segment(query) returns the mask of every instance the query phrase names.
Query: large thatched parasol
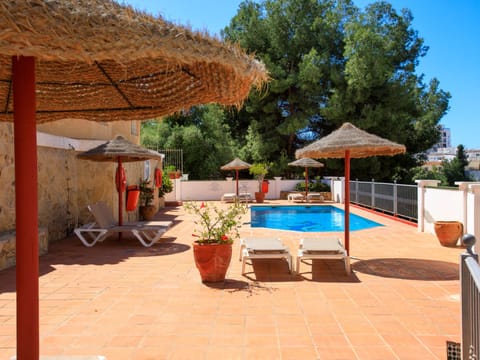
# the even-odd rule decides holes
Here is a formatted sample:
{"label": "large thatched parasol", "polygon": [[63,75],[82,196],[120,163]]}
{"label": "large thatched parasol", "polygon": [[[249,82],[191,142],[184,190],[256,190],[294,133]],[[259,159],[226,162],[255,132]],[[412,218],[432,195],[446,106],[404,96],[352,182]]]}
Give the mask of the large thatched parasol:
{"label": "large thatched parasol", "polygon": [[299,159],[289,163],[288,165],[292,166],[303,167],[305,168],[305,187],[306,195],[308,195],[308,168],[310,167],[314,167],[318,168],[324,166],[325,165],[313,159],[309,158],[302,158],[300,159]]}
{"label": "large thatched parasol", "polygon": [[36,359],[39,355],[38,253],[36,124],[64,118],[85,119],[97,121],[140,120],[162,116],[197,104],[215,102],[227,105],[240,105],[247,95],[252,85],[260,85],[268,79],[264,66],[237,46],[225,44],[220,41],[175,25],[109,0],[9,0],[0,3],[0,101],[3,105],[0,121],[14,121],[15,176],[16,182],[16,209],[25,209],[16,213],[17,267],[17,359]]}
{"label": "large thatched parasol", "polygon": [[406,152],[405,146],[401,145],[359,129],[350,123],[346,122],[338,129],[321,139],[303,148],[296,151],[296,158],[312,157],[315,158],[345,158],[345,228],[344,232],[345,236],[345,247],[349,255],[349,216],[350,194],[350,158],[360,158],[379,155],[393,155]]}
{"label": "large thatched parasol", "polygon": [[157,152],[132,143],[121,136],[117,136],[116,138],[82,153],[78,155],[78,158],[83,159],[104,162],[117,162],[116,177],[116,185],[118,193],[118,213],[119,218],[118,222],[121,226],[123,222],[123,216],[122,211],[123,207],[122,203],[123,195],[122,197],[123,188],[121,183],[124,172],[123,163],[126,162],[133,162],[151,159],[157,159],[161,160],[163,156]]}
{"label": "large thatched parasol", "polygon": [[243,169],[247,169],[251,167],[251,164],[247,163],[242,160],[238,158],[236,158],[227,164],[222,166],[220,170],[227,170],[225,171],[231,170],[235,170],[236,174],[236,192],[237,198],[239,195],[239,188],[238,184],[239,176],[238,171]]}

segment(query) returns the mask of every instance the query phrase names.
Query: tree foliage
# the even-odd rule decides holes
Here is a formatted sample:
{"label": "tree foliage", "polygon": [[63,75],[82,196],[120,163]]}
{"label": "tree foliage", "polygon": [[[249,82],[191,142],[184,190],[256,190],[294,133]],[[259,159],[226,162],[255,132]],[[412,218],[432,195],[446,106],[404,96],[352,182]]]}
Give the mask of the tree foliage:
{"label": "tree foliage", "polygon": [[[421,153],[432,147],[439,139],[438,123],[448,109],[449,93],[440,89],[438,80],[434,78],[428,85],[423,82],[423,76],[416,73],[418,63],[428,50],[423,40],[412,27],[412,15],[409,10],[396,11],[389,3],[382,1],[373,3],[362,10],[355,6],[351,0],[273,0],[253,1],[247,0],[241,3],[236,14],[222,33],[225,40],[238,43],[249,52],[253,53],[265,63],[271,78],[267,89],[253,90],[242,108],[225,113],[216,107],[201,107],[188,113],[167,118],[164,126],[157,126],[166,146],[183,147],[189,171],[196,178],[218,175],[218,167],[237,156],[248,162],[273,162],[272,173],[286,172],[296,150],[338,128],[343,122],[348,121],[369,132],[405,145],[408,154],[394,157],[377,157],[352,160],[351,173],[353,178],[382,180],[395,179],[400,181],[412,178],[409,170],[421,164]],[[343,175],[343,160],[327,160],[324,172],[330,175]],[[162,133],[167,125],[169,131]],[[143,139],[149,141],[147,134]]]}
{"label": "tree foliage", "polygon": [[421,167],[417,167],[411,170],[413,180],[424,179],[440,180],[442,186],[455,186],[455,182],[464,181],[472,181],[465,172],[465,169],[468,164],[467,156],[464,150],[464,146],[460,144],[457,148],[456,156],[453,160],[444,159],[439,167],[434,166],[431,170]]}
{"label": "tree foliage", "polygon": [[[272,78],[267,94],[263,97],[254,92],[247,103],[245,115],[259,120],[249,128],[256,133],[254,142],[262,144],[264,160],[275,160],[279,147],[286,150],[291,159],[296,149],[331,132],[347,120],[367,131],[406,145],[408,154],[394,159],[378,158],[357,160],[352,168],[352,176],[381,179],[395,177],[402,178],[401,169],[418,165],[418,158],[412,155],[426,151],[438,141],[439,133],[437,124],[448,109],[449,94],[440,89],[438,80],[434,78],[427,87],[415,72],[419,59],[426,54],[427,50],[417,32],[411,28],[412,16],[408,10],[397,11],[387,2],[372,3],[363,12],[350,1],[312,0],[266,0],[259,3],[244,1],[230,24],[222,33],[225,38],[237,42],[261,58],[266,64]],[[341,161],[328,161],[333,171],[342,169]]]}
{"label": "tree foliage", "polygon": [[161,149],[183,149],[184,171],[189,173],[189,179],[200,179],[219,178],[225,175],[221,173],[220,167],[232,159],[238,148],[236,141],[232,138],[230,130],[225,120],[225,111],[216,105],[205,106],[192,108],[190,112],[171,116],[159,121],[153,120],[142,124],[141,141],[146,147],[154,145]]}

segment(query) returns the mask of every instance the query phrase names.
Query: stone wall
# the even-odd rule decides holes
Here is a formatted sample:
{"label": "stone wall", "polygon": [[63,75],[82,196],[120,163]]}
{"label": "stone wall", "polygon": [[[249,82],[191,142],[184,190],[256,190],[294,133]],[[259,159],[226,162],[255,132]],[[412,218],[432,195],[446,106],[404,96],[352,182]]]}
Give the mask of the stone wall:
{"label": "stone wall", "polygon": [[13,133],[13,125],[10,123],[0,123],[0,232],[14,230],[15,228],[15,192],[14,194],[15,179]]}
{"label": "stone wall", "polygon": [[[38,193],[39,227],[47,229],[49,241],[55,241],[67,237],[77,226],[93,221],[86,205],[99,201],[105,201],[114,212],[114,216],[118,219],[118,197],[114,182],[116,163],[108,162],[98,162],[77,159],[78,151],[60,149],[38,146]],[[15,179],[13,133],[13,125],[9,123],[0,123],[0,190],[0,234],[9,233],[15,230]],[[127,176],[127,184],[138,184],[143,174],[144,162],[134,162],[124,164]],[[136,211],[125,215],[123,219],[131,221],[139,219]]]}
{"label": "stone wall", "polygon": [[[0,235],[0,270],[16,265],[16,235],[14,231]],[[42,228],[39,231],[38,239],[39,241],[39,255],[47,254],[48,250],[48,234],[46,229]]]}

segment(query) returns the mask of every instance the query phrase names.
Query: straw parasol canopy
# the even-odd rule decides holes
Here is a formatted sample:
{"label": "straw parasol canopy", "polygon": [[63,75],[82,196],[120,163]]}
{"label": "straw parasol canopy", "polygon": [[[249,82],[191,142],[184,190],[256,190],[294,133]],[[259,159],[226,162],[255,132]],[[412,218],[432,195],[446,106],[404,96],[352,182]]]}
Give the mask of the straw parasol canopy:
{"label": "straw parasol canopy", "polygon": [[330,134],[322,138],[303,148],[296,151],[296,158],[302,158],[306,157],[315,158],[344,158],[346,149],[350,150],[350,158],[360,158],[381,155],[393,155],[406,152],[405,146],[395,143],[391,141],[369,133],[356,127],[347,121],[341,127]]}
{"label": "straw parasol canopy", "polygon": [[305,187],[306,195],[308,195],[308,168],[311,167],[317,168],[325,166],[324,165],[324,164],[310,158],[301,158],[287,164],[291,166],[304,167],[305,169]]}
{"label": "straw parasol canopy", "polygon": [[[89,150],[77,155],[78,158],[88,160],[103,162],[117,162],[116,176],[118,196],[118,210],[119,218],[118,222],[121,226],[123,222],[123,216],[122,212],[123,208],[122,201],[123,198],[122,193],[124,191],[122,187],[119,183],[124,173],[124,169],[122,165],[125,162],[133,162],[151,159],[162,159],[163,155],[157,152],[132,143],[121,136],[117,136],[116,138]],[[119,238],[121,237],[121,233],[119,233]]]}
{"label": "straw parasol canopy", "polygon": [[221,169],[227,171],[231,170],[235,170],[236,174],[236,194],[238,197],[239,193],[239,189],[238,182],[239,177],[238,172],[240,170],[247,169],[251,167],[251,164],[245,162],[237,157],[233,160],[225,165],[222,166]]}
{"label": "straw parasol canopy", "polygon": [[195,105],[214,102],[226,105],[240,105],[247,96],[252,86],[261,86],[269,79],[264,65],[235,45],[227,44],[208,36],[165,21],[109,0],[10,0],[0,2],[0,101],[3,105],[0,121],[14,121],[15,176],[16,208],[23,210],[16,213],[17,345],[17,359],[35,359],[39,357],[38,227],[36,124],[62,119],[85,119],[95,121],[145,120],[169,114]]}
{"label": "straw parasol canopy", "polygon": [[240,105],[252,86],[261,86],[267,79],[265,66],[236,45],[223,43],[219,40],[171,23],[108,0],[12,0],[2,2],[0,8],[0,100],[4,107],[0,115],[0,121],[13,121],[13,113],[11,57],[20,55],[36,57],[36,90],[37,104],[36,113],[37,123],[67,118],[79,118],[97,121],[140,120],[162,116],[200,104],[213,102],[228,105]]}
{"label": "straw parasol canopy", "polygon": [[124,138],[123,136],[118,136],[111,140],[106,142],[98,146],[77,155],[77,158],[102,162],[117,162],[119,159],[123,162],[133,162],[151,159],[162,159],[163,155],[157,152],[132,143]]}
{"label": "straw parasol canopy", "polygon": [[296,151],[296,158],[303,158],[307,157],[320,158],[345,158],[345,233],[345,249],[349,255],[349,216],[350,194],[350,158],[360,158],[381,155],[386,155],[391,156],[406,152],[405,146],[380,137],[359,129],[347,121],[339,129],[303,148]]}

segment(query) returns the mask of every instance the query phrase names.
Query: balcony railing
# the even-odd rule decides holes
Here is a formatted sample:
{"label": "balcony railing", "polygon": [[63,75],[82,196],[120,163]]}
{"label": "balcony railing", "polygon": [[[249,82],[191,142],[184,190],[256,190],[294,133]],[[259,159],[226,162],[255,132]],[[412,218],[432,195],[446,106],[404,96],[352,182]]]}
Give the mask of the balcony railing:
{"label": "balcony railing", "polygon": [[396,216],[416,221],[418,217],[417,200],[417,185],[409,185],[393,183],[386,183],[358,181],[350,181],[350,202],[354,203]]}
{"label": "balcony railing", "polygon": [[471,235],[465,235],[462,239],[463,243],[467,246],[467,251],[461,255],[460,268],[461,300],[462,328],[462,360],[480,359],[480,266],[478,260],[478,255],[474,253],[475,236]]}

